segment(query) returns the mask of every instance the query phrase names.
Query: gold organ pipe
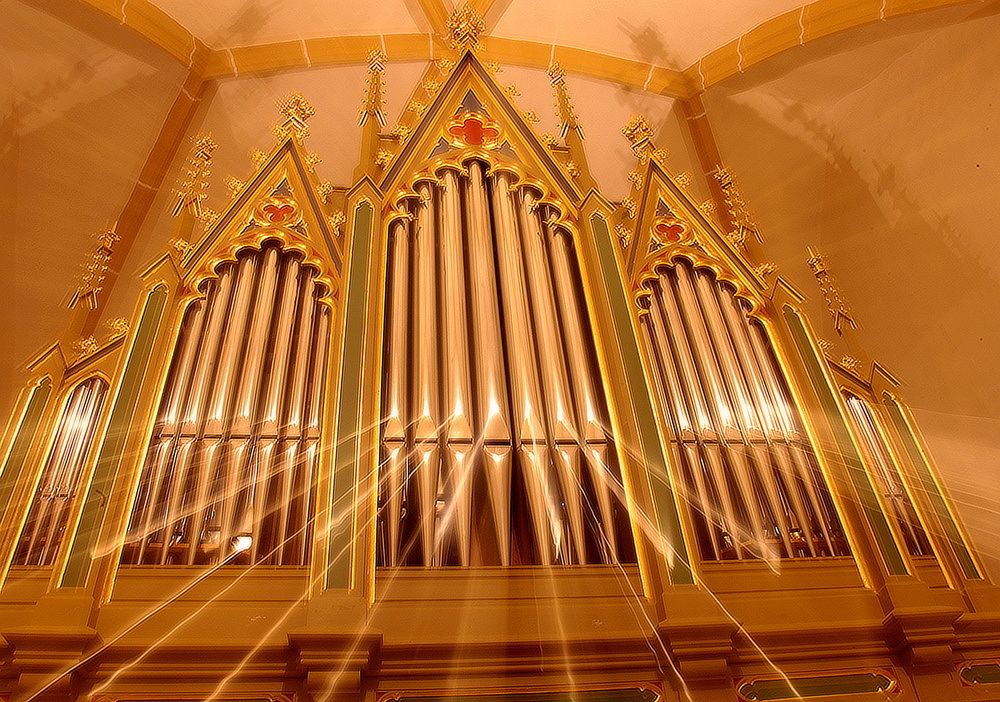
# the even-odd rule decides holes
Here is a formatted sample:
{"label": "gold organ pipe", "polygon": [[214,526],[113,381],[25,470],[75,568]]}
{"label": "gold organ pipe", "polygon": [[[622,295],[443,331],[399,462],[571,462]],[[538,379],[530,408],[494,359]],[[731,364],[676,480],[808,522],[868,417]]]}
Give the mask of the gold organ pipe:
{"label": "gold organ pipe", "polygon": [[534,326],[537,338],[542,384],[551,421],[552,436],[557,441],[566,439],[579,440],[582,434],[570,397],[569,380],[559,337],[559,313],[555,296],[555,290],[548,263],[549,256],[545,243],[543,231],[533,213],[536,207],[534,195],[529,190],[522,188],[519,192],[521,199],[518,214],[523,243],[525,269],[534,315]]}
{"label": "gold organ pipe", "polygon": [[386,365],[383,436],[386,440],[401,441],[404,437],[406,409],[407,365],[407,323],[409,316],[407,306],[408,299],[407,288],[409,280],[409,239],[405,222],[397,221],[392,226],[392,268],[389,295],[390,307],[389,311],[390,325],[388,332],[388,361]]}
{"label": "gold organ pipe", "polygon": [[439,565],[441,551],[435,537],[438,518],[438,499],[441,491],[440,478],[440,456],[436,444],[439,434],[440,417],[438,398],[439,387],[437,341],[437,279],[435,209],[430,184],[423,182],[416,187],[419,198],[411,202],[416,211],[414,222],[414,269],[415,277],[411,334],[413,339],[412,420],[414,440],[417,444],[416,478],[418,487],[421,546],[425,565]]}
{"label": "gold organ pipe", "polygon": [[[740,362],[735,353],[732,335],[725,322],[716,293],[717,283],[706,271],[694,271],[689,274],[685,268],[684,273],[688,282],[692,285],[701,316],[713,348],[724,387],[728,392],[724,396],[728,401],[743,443],[729,443],[730,456],[737,466],[737,478],[747,499],[746,506],[756,529],[762,556],[768,554],[767,539],[775,535],[764,527],[767,521],[771,522],[788,554],[793,554],[786,535],[785,511],[769,463],[759,461],[763,456],[755,450],[754,442],[762,440],[764,435],[760,428],[763,424],[758,417]],[[762,501],[754,484],[754,473],[760,480],[767,499]]]}
{"label": "gold organ pipe", "polygon": [[274,323],[274,347],[271,352],[271,364],[263,407],[261,434],[265,436],[278,436],[282,399],[288,387],[292,337],[291,331],[294,323],[299,278],[301,267],[297,258],[289,256],[284,267],[281,290],[276,319]]}
{"label": "gold organ pipe", "polygon": [[434,204],[429,183],[421,183],[416,187],[420,198],[415,203],[416,211],[414,234],[414,262],[415,280],[412,334],[414,338],[413,359],[413,393],[414,430],[416,441],[437,439],[440,418],[438,410],[438,397],[439,381],[437,371],[438,362],[436,329],[437,315],[437,276]]}
{"label": "gold organ pipe", "polygon": [[306,389],[309,370],[309,352],[314,339],[313,334],[314,317],[316,309],[313,298],[314,285],[309,269],[302,268],[301,287],[298,308],[298,319],[296,327],[296,346],[293,364],[292,381],[287,401],[287,416],[284,429],[288,437],[298,437],[302,435]]}
{"label": "gold organ pipe", "polygon": [[160,534],[160,545],[159,560],[161,565],[167,564],[172,554],[171,548],[175,542],[180,543],[184,537],[182,529],[182,505],[187,483],[197,475],[200,469],[199,460],[199,440],[182,437],[179,441],[176,458],[171,471],[172,479],[168,484],[166,478],[164,487],[166,506],[158,533]]}
{"label": "gold organ pipe", "polygon": [[292,560],[286,559],[285,563],[305,564],[309,561],[309,535],[312,531],[308,526],[309,513],[312,509],[312,486],[316,472],[316,464],[318,460],[318,440],[310,440],[304,443],[304,452],[301,448],[299,452],[305,454],[299,465],[301,470],[296,473],[294,493],[296,497],[297,508],[295,525],[298,535],[290,542],[294,547]]}
{"label": "gold organ pipe", "polygon": [[386,503],[383,507],[388,528],[388,565],[396,567],[399,554],[403,497],[408,451],[403,443],[409,418],[406,393],[408,382],[407,324],[409,319],[408,303],[409,265],[409,236],[407,222],[397,221],[392,225],[392,265],[389,292],[389,323],[384,404],[383,435],[385,450],[382,492]]}
{"label": "gold organ pipe", "polygon": [[558,549],[560,539],[554,536],[562,522],[561,516],[556,513],[548,475],[548,463],[547,446],[525,443],[520,446],[521,463],[528,500],[529,511],[532,522],[534,539],[538,552],[539,560],[544,564],[552,564],[554,559],[554,546]]}
{"label": "gold organ pipe", "polygon": [[323,388],[326,380],[326,363],[330,331],[330,309],[315,302],[314,303],[318,308],[319,317],[312,343],[314,349],[308,396],[309,405],[306,414],[306,436],[310,439],[318,439],[321,421]]}
{"label": "gold organ pipe", "polygon": [[241,366],[245,366],[248,359],[241,354],[245,340],[245,331],[248,319],[248,312],[259,271],[259,256],[255,253],[246,256],[240,261],[232,308],[228,315],[219,357],[217,374],[212,386],[209,409],[203,425],[203,434],[211,436],[220,436],[226,428],[227,410],[232,404],[237,388],[237,381]]}
{"label": "gold organ pipe", "polygon": [[509,174],[502,173],[497,176],[493,193],[497,251],[505,321],[512,402],[512,419],[522,441],[540,441],[545,439],[543,408],[534,353],[535,342],[524,284],[525,278],[522,263],[521,242],[517,232],[510,190],[511,183]]}
{"label": "gold organ pipe", "polygon": [[541,560],[546,564],[553,563],[553,525],[562,523],[562,515],[551,507],[556,501],[550,474],[550,459],[546,442],[545,420],[535,353],[535,340],[528,306],[521,246],[511,194],[511,176],[503,173],[496,176],[493,194],[497,249],[505,322],[512,404],[511,412],[521,445],[522,467],[529,499],[535,534]]}
{"label": "gold organ pipe", "polygon": [[250,433],[260,391],[263,365],[273,319],[276,286],[279,269],[279,253],[276,247],[268,247],[264,253],[263,273],[254,302],[254,307],[247,336],[243,371],[239,380],[237,397],[231,421],[231,433],[235,435],[244,435]]}
{"label": "gold organ pipe", "polygon": [[[724,384],[723,375],[703,312],[698,302],[689,266],[681,261],[674,268],[673,286],[680,304],[684,324],[690,334],[695,351],[694,360],[707,384],[706,393],[711,414],[716,424],[723,460],[734,469],[730,472],[735,480],[740,503],[744,508],[745,515],[750,522],[751,539],[747,541],[744,529],[739,535],[742,547],[745,541],[755,542],[761,556],[766,553],[760,507],[751,483],[745,456],[739,450],[739,444],[745,442],[734,403]],[[724,464],[715,462],[710,456],[710,464],[718,474],[718,484],[721,491],[726,485]]]}
{"label": "gold organ pipe", "polygon": [[[29,513],[30,524],[26,522],[25,531],[30,526],[32,530],[27,543],[25,565],[43,565],[57,526],[59,512],[58,503],[64,504],[69,500],[72,483],[70,472],[75,466],[75,450],[83,441],[83,421],[86,416],[87,402],[95,390],[90,384],[79,384],[72,392],[66,403],[57,431],[56,437],[49,452],[41,479]],[[32,558],[37,544],[40,550],[38,560]],[[46,534],[39,544],[39,535],[44,530]]]}
{"label": "gold organ pipe", "polygon": [[694,366],[694,354],[682,324],[681,317],[670,282],[662,276],[653,285],[653,303],[655,311],[659,313],[658,323],[666,329],[670,340],[676,343],[676,358],[683,381],[680,386],[686,389],[691,410],[689,414],[694,422],[692,429],[699,438],[706,441],[716,440],[716,431],[711,421],[698,373]]}
{"label": "gold organ pipe", "polygon": [[194,493],[190,525],[188,529],[188,543],[187,564],[195,564],[199,553],[199,548],[203,548],[203,543],[205,536],[204,532],[209,506],[209,497],[214,477],[221,468],[221,461],[225,460],[224,443],[222,439],[213,441],[205,441],[202,448],[203,453],[201,458],[202,474]]}
{"label": "gold organ pipe", "polygon": [[499,315],[488,206],[484,181],[483,164],[474,160],[469,167],[467,223],[474,348],[477,354],[478,398],[478,420],[482,438],[486,441],[509,441],[510,437],[505,388],[506,384],[502,361]]}
{"label": "gold organ pipe", "polygon": [[598,393],[595,388],[593,370],[587,356],[587,350],[590,345],[583,326],[584,312],[578,299],[574,265],[575,253],[569,232],[554,229],[544,218],[542,222],[547,236],[561,326],[565,336],[565,345],[568,358],[569,375],[577,402],[578,419],[584,425],[581,437],[587,440],[604,439],[606,435],[601,414],[598,408]]}
{"label": "gold organ pipe", "polygon": [[458,174],[450,169],[443,172],[444,185],[440,193],[441,218],[442,298],[443,356],[446,360],[444,367],[442,410],[446,417],[445,433],[448,447],[446,455],[453,514],[449,517],[454,523],[457,536],[460,564],[467,567],[471,563],[473,468],[475,462],[470,454],[473,438],[471,422],[472,400],[468,350],[467,307],[460,185]]}
{"label": "gold organ pipe", "polygon": [[190,379],[190,389],[185,400],[179,433],[191,435],[195,432],[197,423],[201,420],[205,400],[211,381],[211,376],[218,362],[219,348],[230,305],[237,266],[230,264],[225,269],[216,284],[212,284],[206,298],[206,320],[200,332],[202,338],[195,361],[195,370]]}
{"label": "gold organ pipe", "polygon": [[148,475],[145,482],[145,493],[142,498],[141,509],[137,509],[134,513],[134,517],[139,517],[137,524],[133,532],[138,543],[134,564],[141,564],[147,547],[152,538],[151,525],[158,506],[158,498],[161,477],[169,465],[175,442],[177,437],[159,439],[150,450],[151,462],[147,471]]}
{"label": "gold organ pipe", "polygon": [[510,522],[511,456],[511,450],[509,446],[486,445],[481,455],[481,459],[488,485],[490,499],[495,525],[500,563],[505,567],[510,565],[511,538],[510,529]]}
{"label": "gold organ pipe", "polygon": [[716,422],[716,430],[722,438],[729,440],[738,440],[740,436],[736,422],[736,417],[724,387],[718,362],[714,354],[706,324],[696,299],[692,281],[689,276],[689,266],[682,262],[675,265],[672,284],[681,312],[680,318],[688,331],[694,352],[692,358],[706,384],[705,395],[710,412]]}
{"label": "gold organ pipe", "polygon": [[196,365],[196,355],[203,332],[203,328],[206,318],[205,312],[208,300],[197,300],[190,305],[186,327],[183,333],[182,348],[175,376],[171,380],[169,399],[159,417],[160,433],[173,433],[177,428],[176,424],[186,395],[190,390],[189,382]]}

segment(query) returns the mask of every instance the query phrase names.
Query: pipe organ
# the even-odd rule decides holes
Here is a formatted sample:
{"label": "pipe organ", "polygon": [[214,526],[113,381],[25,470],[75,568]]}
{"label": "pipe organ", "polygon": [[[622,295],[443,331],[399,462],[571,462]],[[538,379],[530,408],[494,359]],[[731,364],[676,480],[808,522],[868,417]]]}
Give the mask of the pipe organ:
{"label": "pipe organ", "polygon": [[52,564],[60,547],[95,434],[108,385],[102,378],[92,377],[75,386],[69,394],[58,421],[53,440],[21,534],[13,560],[14,565],[48,566]]}
{"label": "pipe organ", "polygon": [[302,264],[299,256],[271,243],[258,250],[241,251],[238,260],[222,264],[216,277],[201,285],[201,297],[190,304],[185,314],[135,500],[122,559],[126,565],[210,564],[222,561],[293,565],[308,563],[313,496],[330,320],[329,308],[318,300],[325,290],[315,281],[317,269]]}
{"label": "pipe organ", "polygon": [[707,560],[754,558],[778,558],[846,555],[848,547],[842,528],[764,327],[750,315],[749,305],[730,286],[716,280],[713,273],[681,259],[649,283],[648,310],[642,319],[661,408],[669,421],[671,451],[682,478],[685,500],[689,502],[701,557]]}
{"label": "pipe organ", "polygon": [[538,191],[518,184],[508,171],[488,172],[483,162],[474,160],[465,171],[446,167],[438,180],[419,181],[391,230],[386,302],[378,554],[380,565],[479,565],[612,563],[634,561],[634,550],[608,416],[585,311],[572,233],[556,223],[559,213],[552,205],[540,203]]}
{"label": "pipe organ", "polygon": [[888,509],[898,525],[907,549],[912,556],[926,556],[932,554],[932,548],[915,509],[906,490],[891,452],[883,430],[880,426],[868,402],[850,392],[845,392],[844,397],[853,422],[862,438],[862,446],[874,468],[873,475],[886,503]]}
{"label": "pipe organ", "polygon": [[[636,117],[623,130],[637,159],[627,198],[611,204],[597,190],[561,69],[549,67],[563,134],[544,140],[471,49],[450,60],[446,45],[432,37],[436,56],[390,135],[382,108],[383,54],[372,53],[363,118],[362,158],[352,184],[334,185],[319,179],[320,158],[304,145],[313,109],[300,94],[283,99],[278,142],[218,215],[206,206],[212,138],[198,138],[176,204],[175,239],[141,274],[143,292],[130,319],[81,321],[27,366],[31,379],[0,442],[0,701],[145,700],[488,702],[717,702],[721,700],[994,700],[1000,647],[1000,593],[969,546],[889,374],[878,363],[841,355],[855,344],[816,338],[802,312],[804,297],[762,260],[752,219],[697,204],[667,169],[651,125]],[[814,254],[812,264],[840,331],[846,310]],[[725,205],[744,207],[727,171],[715,170]],[[657,66],[645,79],[660,90],[669,71]],[[411,41],[399,35],[390,43],[397,56]]]}

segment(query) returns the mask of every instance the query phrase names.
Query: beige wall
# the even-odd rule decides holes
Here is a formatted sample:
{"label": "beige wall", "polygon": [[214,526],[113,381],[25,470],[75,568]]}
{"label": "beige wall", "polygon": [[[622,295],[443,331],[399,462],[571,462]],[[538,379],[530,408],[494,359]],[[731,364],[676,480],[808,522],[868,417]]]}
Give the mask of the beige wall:
{"label": "beige wall", "polygon": [[997,184],[1000,180],[1000,77],[995,68],[1000,49],[1000,19],[995,2],[973,13],[966,21],[943,27],[926,22],[910,22],[905,31],[863,32],[870,40],[856,47],[842,40],[785,58],[781,66],[763,66],[709,92],[705,102],[725,160],[735,173],[767,237],[766,252],[811,300],[812,320],[821,336],[836,337],[806,263],[807,244],[824,253],[858,319],[862,344],[906,384],[904,397],[912,405],[953,495],[980,549],[997,558],[998,450],[1000,446],[1000,314],[1000,254],[995,223],[1000,216]]}
{"label": "beige wall", "polygon": [[19,367],[63,330],[68,318],[67,301],[95,240],[93,234],[114,221],[130,192],[184,76],[184,69],[159,51],[127,38],[111,42],[103,31],[105,23],[94,17],[75,17],[72,25],[27,5],[7,0],[1,4],[3,29],[0,33],[0,164],[3,174],[0,190],[0,271],[0,292],[4,301],[4,329],[0,336],[0,412],[5,417],[24,380]]}

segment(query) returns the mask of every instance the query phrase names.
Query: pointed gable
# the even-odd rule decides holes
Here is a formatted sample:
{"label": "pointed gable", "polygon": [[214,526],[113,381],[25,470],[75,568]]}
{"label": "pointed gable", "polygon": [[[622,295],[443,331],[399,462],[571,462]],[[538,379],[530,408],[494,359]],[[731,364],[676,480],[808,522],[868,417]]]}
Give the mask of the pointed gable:
{"label": "pointed gable", "polygon": [[328,217],[320,187],[302,147],[291,136],[282,141],[241,189],[199,243],[190,249],[183,258],[182,267],[189,286],[193,288],[203,279],[212,275],[215,265],[220,261],[231,257],[241,248],[258,245],[268,238],[281,240],[286,247],[301,252],[307,262],[318,267],[329,284],[339,278],[342,260],[341,242]]}
{"label": "pointed gable", "polygon": [[387,193],[406,188],[405,178],[431,160],[478,151],[495,159],[518,165],[534,175],[545,177],[556,193],[568,203],[575,205],[582,201],[581,193],[564,165],[554,158],[551,151],[538,137],[529,124],[490,73],[472,52],[466,52],[455,65],[430,104],[425,108],[402,148],[387,166],[379,183],[380,191]]}

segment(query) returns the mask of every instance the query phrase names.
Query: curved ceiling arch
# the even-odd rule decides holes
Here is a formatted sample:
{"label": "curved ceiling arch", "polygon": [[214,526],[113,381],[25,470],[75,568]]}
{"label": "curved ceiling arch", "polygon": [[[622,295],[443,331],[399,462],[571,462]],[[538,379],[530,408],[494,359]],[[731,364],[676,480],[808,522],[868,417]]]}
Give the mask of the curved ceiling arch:
{"label": "curved ceiling arch", "polygon": [[[846,30],[917,13],[962,5],[982,4],[985,0],[816,0],[766,20],[706,54],[683,70],[572,46],[522,39],[487,36],[483,38],[484,60],[542,69],[557,60],[567,72],[612,82],[666,96],[688,98],[778,54]],[[437,32],[417,33],[338,35],[219,48],[214,49],[149,0],[78,0],[130,28],[206,79],[213,79],[285,71],[324,65],[365,64],[371,48],[384,46],[389,61],[432,60],[445,49],[441,31],[446,9],[440,0],[417,0],[429,26]],[[478,0],[474,5],[494,24],[508,3]]]}

